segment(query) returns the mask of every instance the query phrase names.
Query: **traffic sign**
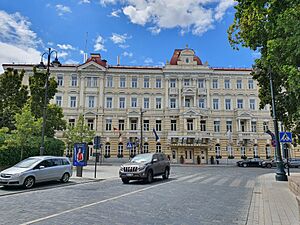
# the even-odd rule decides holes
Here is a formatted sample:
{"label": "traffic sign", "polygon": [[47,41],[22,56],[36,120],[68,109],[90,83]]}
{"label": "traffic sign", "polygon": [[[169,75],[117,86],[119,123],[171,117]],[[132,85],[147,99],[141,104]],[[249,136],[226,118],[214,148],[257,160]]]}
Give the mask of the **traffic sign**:
{"label": "traffic sign", "polygon": [[290,132],[280,132],[279,136],[280,138],[280,142],[285,143],[291,143],[292,141],[292,133]]}
{"label": "traffic sign", "polygon": [[131,142],[128,142],[126,147],[129,149],[131,149],[133,146]]}

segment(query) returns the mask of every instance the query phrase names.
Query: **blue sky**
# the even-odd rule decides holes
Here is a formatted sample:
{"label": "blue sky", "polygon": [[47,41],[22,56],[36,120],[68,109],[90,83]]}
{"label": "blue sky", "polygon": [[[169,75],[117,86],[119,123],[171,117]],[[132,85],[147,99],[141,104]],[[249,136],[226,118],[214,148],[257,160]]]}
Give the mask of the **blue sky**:
{"label": "blue sky", "polygon": [[12,0],[0,0],[0,64],[9,63],[39,63],[41,54],[50,47],[59,51],[59,60],[63,63],[83,63],[83,52],[90,53],[100,53],[103,59],[107,60],[109,65],[117,65],[117,56],[120,56],[121,65],[128,65],[161,66],[171,59],[174,49],[189,47],[193,49],[203,62],[208,62],[211,67],[251,67],[257,54],[243,47],[238,51],[232,49],[229,44],[226,32],[234,17],[234,0],[228,0]]}

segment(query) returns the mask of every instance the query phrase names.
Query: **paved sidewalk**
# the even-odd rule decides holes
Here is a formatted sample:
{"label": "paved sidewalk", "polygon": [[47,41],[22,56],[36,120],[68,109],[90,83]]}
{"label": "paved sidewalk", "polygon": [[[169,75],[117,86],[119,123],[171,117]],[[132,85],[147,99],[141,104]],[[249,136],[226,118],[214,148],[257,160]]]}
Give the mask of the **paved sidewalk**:
{"label": "paved sidewalk", "polygon": [[275,180],[275,173],[269,173],[271,174],[266,174],[259,177],[257,184],[254,188],[249,212],[248,216],[247,225],[299,225],[299,214],[298,207],[295,195],[289,190],[288,186],[288,182],[278,181]]}

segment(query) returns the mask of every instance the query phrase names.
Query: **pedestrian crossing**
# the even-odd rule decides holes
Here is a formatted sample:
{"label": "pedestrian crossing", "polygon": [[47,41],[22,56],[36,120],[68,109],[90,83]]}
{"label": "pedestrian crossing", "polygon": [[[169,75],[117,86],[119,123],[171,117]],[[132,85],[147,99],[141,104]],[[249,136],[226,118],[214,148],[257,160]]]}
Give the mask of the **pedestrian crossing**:
{"label": "pedestrian crossing", "polygon": [[185,176],[181,176],[175,177],[176,181],[177,182],[181,182],[191,184],[204,184],[218,186],[238,187],[245,188],[254,188],[254,187],[258,181],[245,177],[224,177],[217,175],[218,176],[213,176],[207,175],[203,173],[197,173],[199,174],[194,174]]}

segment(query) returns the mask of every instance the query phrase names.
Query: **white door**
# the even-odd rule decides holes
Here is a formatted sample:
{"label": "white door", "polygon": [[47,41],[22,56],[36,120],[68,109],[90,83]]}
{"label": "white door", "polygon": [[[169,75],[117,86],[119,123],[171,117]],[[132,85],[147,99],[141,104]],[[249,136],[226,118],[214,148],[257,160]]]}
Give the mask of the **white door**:
{"label": "white door", "polygon": [[194,157],[193,156],[194,154],[193,150],[185,150],[185,163],[194,163],[194,159],[193,161]]}
{"label": "white door", "polygon": [[201,150],[200,161],[201,159],[201,164],[206,164],[207,163],[207,159],[206,152],[207,151]]}

